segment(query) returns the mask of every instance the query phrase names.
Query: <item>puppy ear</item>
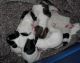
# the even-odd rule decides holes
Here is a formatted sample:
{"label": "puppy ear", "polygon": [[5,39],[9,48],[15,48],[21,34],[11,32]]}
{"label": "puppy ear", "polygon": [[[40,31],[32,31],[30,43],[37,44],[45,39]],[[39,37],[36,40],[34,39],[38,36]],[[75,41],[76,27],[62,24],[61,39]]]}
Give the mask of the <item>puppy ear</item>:
{"label": "puppy ear", "polygon": [[37,19],[37,18],[33,12],[31,10],[30,14],[33,20],[36,21]]}
{"label": "puppy ear", "polygon": [[49,30],[48,28],[45,28],[43,32],[39,38],[43,39],[46,38],[47,34],[48,34]]}
{"label": "puppy ear", "polygon": [[34,39],[28,39],[24,47],[24,52],[25,52],[30,55],[30,54],[34,53],[35,49]]}
{"label": "puppy ear", "polygon": [[49,6],[46,2],[42,1],[39,3],[42,5],[43,9],[43,13],[49,17],[50,17],[51,14],[49,10]]}
{"label": "puppy ear", "polygon": [[46,16],[51,17],[51,13],[49,9],[49,6],[48,5],[44,6],[43,11],[43,12]]}
{"label": "puppy ear", "polygon": [[48,6],[50,11],[58,11],[59,9],[55,7],[55,6],[51,1],[47,0],[44,0],[40,2],[41,5],[45,7],[46,6]]}
{"label": "puppy ear", "polygon": [[18,37],[19,37],[19,33],[20,32],[16,31],[15,32],[9,35],[8,35],[7,39],[10,40],[14,39]]}

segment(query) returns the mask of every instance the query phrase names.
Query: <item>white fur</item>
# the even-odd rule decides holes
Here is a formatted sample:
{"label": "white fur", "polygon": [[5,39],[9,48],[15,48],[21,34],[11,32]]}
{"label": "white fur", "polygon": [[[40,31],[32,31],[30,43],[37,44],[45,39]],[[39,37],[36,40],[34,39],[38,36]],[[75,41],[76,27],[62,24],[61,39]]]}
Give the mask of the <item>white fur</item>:
{"label": "white fur", "polygon": [[62,42],[67,41],[69,43],[73,35],[75,35],[77,32],[78,31],[80,30],[80,24],[79,23],[75,23],[74,25],[73,23],[73,27],[70,29],[70,33],[68,34],[70,34],[69,39],[66,38],[62,40],[64,41]]}
{"label": "white fur", "polygon": [[47,37],[44,39],[38,39],[36,46],[37,47],[41,49],[45,50],[49,48],[54,48],[58,46],[62,43],[62,39],[64,38],[62,38],[63,36],[60,30],[53,27],[52,26],[49,22],[48,25],[49,31]]}
{"label": "white fur", "polygon": [[39,22],[38,25],[44,28],[47,27],[47,24],[49,17],[43,14],[43,9],[44,7],[42,5],[38,4],[39,5],[34,5],[32,8],[32,10],[37,17],[37,21]]}
{"label": "white fur", "polygon": [[[49,20],[51,24],[52,25],[54,25],[52,26],[59,29],[63,32],[61,33],[70,33],[70,29],[67,27],[65,26],[69,24],[70,24],[70,18],[68,17],[64,17],[66,16],[61,15],[58,13],[58,9],[56,7],[52,6],[50,6],[50,10],[52,15],[50,19]],[[70,40],[68,39],[63,39],[63,43],[65,41],[70,42]]]}
{"label": "white fur", "polygon": [[70,31],[71,30],[65,27],[68,23],[69,25],[70,18],[68,17],[63,16],[58,13],[58,12],[54,10],[53,12],[52,10],[52,15],[49,21],[53,24],[53,26],[59,29],[64,33],[69,33]]}
{"label": "white fur", "polygon": [[20,33],[20,36],[18,38],[11,40],[14,41],[17,45],[18,47],[23,48],[26,42],[27,38],[26,36],[22,36]]}
{"label": "white fur", "polygon": [[15,53],[19,56],[21,56],[22,49],[19,47],[15,48],[11,47],[11,51]]}
{"label": "white fur", "polygon": [[72,24],[74,25],[70,31],[70,36],[68,41],[70,42],[71,39],[73,35],[75,35],[77,32],[78,31],[80,30],[80,24],[78,23],[74,23],[76,24]]}
{"label": "white fur", "polygon": [[[35,37],[32,25],[33,25],[33,20],[31,16],[30,17],[30,13],[26,14],[25,16],[21,21],[21,22],[18,27],[17,30],[19,33],[27,33],[31,35],[27,36],[23,36],[20,34],[21,35],[17,38],[12,40],[13,41],[17,44],[18,47],[16,48],[12,48],[11,46],[12,51],[18,54],[19,56],[19,54],[26,60],[30,63],[31,63],[39,59],[40,55],[40,53],[36,47],[36,50],[33,54],[29,55],[27,54],[23,51],[25,44],[27,41],[27,39],[34,39]],[[44,18],[46,18],[45,16]],[[35,24],[35,23],[34,22],[34,24]],[[43,24],[43,23],[42,22],[42,24]]]}
{"label": "white fur", "polygon": [[[30,34],[32,32],[32,28],[33,20],[30,14],[29,12],[28,15],[27,13],[23,19],[22,18],[20,24],[18,25],[17,30],[19,33],[27,33]],[[19,47],[15,48],[12,48],[11,46],[11,50],[16,53],[21,53],[21,48],[23,48],[27,40],[27,38],[32,38],[30,37],[31,35],[27,37],[26,36],[22,36],[21,34],[20,35],[18,38],[11,40],[14,41],[17,45]]]}
{"label": "white fur", "polygon": [[17,29],[18,32],[22,33],[23,32],[30,33],[32,30],[33,19],[32,18],[30,14],[31,13],[26,14],[25,16],[21,21]]}
{"label": "white fur", "polygon": [[17,38],[12,40],[13,41],[17,44],[18,47],[16,48],[12,48],[12,50],[16,53],[20,53],[22,51],[20,49],[24,48],[25,44],[27,41],[27,39],[34,39],[35,37],[33,33],[32,33],[28,36],[23,36],[20,34],[21,35]]}
{"label": "white fur", "polygon": [[16,48],[12,48],[11,46],[11,50],[16,53],[17,53],[18,56],[22,56],[23,58],[24,59],[30,63],[31,63],[38,60],[40,56],[40,53],[37,48],[34,49],[36,49],[34,53],[29,55],[23,51],[24,49],[25,44],[27,41],[27,39],[35,39],[35,36],[33,32],[28,36],[23,36],[20,34],[21,35],[17,38],[11,41],[15,41],[15,43],[16,43],[18,47]]}
{"label": "white fur", "polygon": [[14,41],[17,45],[17,48],[13,48],[11,45],[11,48],[12,52],[14,52],[18,54],[21,54],[21,50],[24,46],[26,42],[27,38],[27,37],[21,35],[17,38],[10,41]]}
{"label": "white fur", "polygon": [[[23,51],[24,49],[24,48],[23,46],[21,54],[23,58],[24,59],[30,63],[34,63],[32,62],[39,60],[40,56],[40,50],[39,52],[37,48],[34,49],[36,49],[34,53],[29,55]],[[27,40],[28,39],[35,39],[35,36],[32,30],[32,33],[28,36],[26,36],[26,42]],[[25,42],[25,41],[24,40],[24,42]]]}
{"label": "white fur", "polygon": [[78,23],[74,23],[76,24],[72,24],[74,25],[73,28],[72,28],[70,33],[71,35],[76,34],[76,32],[80,30],[80,24]]}
{"label": "white fur", "polygon": [[28,61],[28,63],[33,63],[35,61],[39,60],[40,56],[40,53],[37,48],[34,49],[36,49],[34,53],[29,55],[26,53],[22,51],[22,55],[23,59],[26,59],[24,60]]}
{"label": "white fur", "polygon": [[58,10],[55,6],[49,5],[49,10],[52,11],[58,11]]}

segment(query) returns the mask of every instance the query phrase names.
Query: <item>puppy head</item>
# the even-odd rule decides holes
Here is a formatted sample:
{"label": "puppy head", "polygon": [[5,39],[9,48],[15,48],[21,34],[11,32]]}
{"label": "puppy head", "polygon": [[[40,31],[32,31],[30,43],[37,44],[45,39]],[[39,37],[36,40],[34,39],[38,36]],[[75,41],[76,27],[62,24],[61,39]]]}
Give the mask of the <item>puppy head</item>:
{"label": "puppy head", "polygon": [[44,4],[42,4],[43,8],[43,11],[44,15],[49,16],[47,17],[51,17],[51,13],[49,9],[49,6]]}
{"label": "puppy head", "polygon": [[37,16],[42,13],[48,17],[51,17],[51,12],[49,10],[49,6],[47,5],[41,4],[37,4],[39,5],[33,5],[32,10],[36,16]]}
{"label": "puppy head", "polygon": [[30,54],[34,53],[35,49],[35,46],[34,39],[27,39],[26,43],[24,47],[24,52],[25,52],[30,55]]}

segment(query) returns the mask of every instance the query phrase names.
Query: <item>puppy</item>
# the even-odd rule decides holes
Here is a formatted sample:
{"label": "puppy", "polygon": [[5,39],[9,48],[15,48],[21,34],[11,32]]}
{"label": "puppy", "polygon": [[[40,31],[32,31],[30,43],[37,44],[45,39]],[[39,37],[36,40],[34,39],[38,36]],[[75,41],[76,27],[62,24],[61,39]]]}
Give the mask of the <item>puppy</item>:
{"label": "puppy", "polygon": [[[39,36],[41,38],[45,38],[48,32],[47,23],[50,17],[51,17],[51,13],[50,13],[48,5],[38,4],[37,5],[33,5],[32,10],[37,17],[38,24],[35,28],[36,36]],[[43,34],[46,32],[45,37]]]}
{"label": "puppy", "polygon": [[33,63],[33,62],[38,60],[40,57],[40,51],[38,51],[38,50],[35,46],[36,43],[38,38],[35,38],[35,37],[34,33],[29,34],[29,35],[25,33],[20,33],[17,31],[15,31],[14,34],[9,35],[7,39],[7,41],[10,46],[12,51],[16,53],[17,53],[18,56],[22,56],[25,61],[29,63]]}
{"label": "puppy", "polygon": [[27,36],[31,33],[33,28],[32,25],[35,20],[36,22],[36,18],[37,19],[32,11],[24,11],[22,14],[20,20],[21,18],[21,21],[18,27],[17,26],[17,30],[12,34],[7,37],[7,41],[9,45],[10,45],[12,50],[16,53],[20,53],[21,52],[21,48],[23,48],[25,43],[27,39],[26,36]]}

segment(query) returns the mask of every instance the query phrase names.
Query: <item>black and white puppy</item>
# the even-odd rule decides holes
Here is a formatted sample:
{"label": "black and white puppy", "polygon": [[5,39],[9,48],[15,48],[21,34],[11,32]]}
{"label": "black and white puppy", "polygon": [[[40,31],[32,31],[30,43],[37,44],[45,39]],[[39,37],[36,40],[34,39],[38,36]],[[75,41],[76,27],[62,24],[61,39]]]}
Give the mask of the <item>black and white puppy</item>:
{"label": "black and white puppy", "polygon": [[[33,12],[29,11],[31,12],[25,11],[24,11],[21,17],[21,22],[18,27],[17,30],[18,31],[16,31],[12,34],[7,37],[7,41],[10,46],[11,46],[11,50],[16,53],[20,55],[18,56],[22,55],[23,58],[30,63],[30,62],[34,62],[34,61],[38,60],[39,56],[40,56],[40,52],[38,50],[35,46],[36,41],[35,36],[32,25],[33,25],[33,21],[36,21],[36,18]],[[34,41],[34,39],[35,39],[35,40]]]}
{"label": "black and white puppy", "polygon": [[37,17],[38,24],[35,28],[36,35],[41,38],[45,38],[48,32],[47,23],[49,19],[51,16],[51,12],[49,10],[49,6],[48,5],[38,4],[37,5],[33,5],[32,10]]}
{"label": "black and white puppy", "polygon": [[33,29],[32,25],[35,20],[36,22],[36,18],[37,19],[32,11],[24,11],[22,14],[20,20],[21,18],[21,21],[18,27],[17,28],[17,29],[14,33],[9,35],[7,38],[7,40],[8,44],[12,46],[13,47],[11,47],[13,51],[17,53],[22,51],[19,49],[21,48],[25,45],[23,45],[26,41],[26,37],[24,36],[28,36],[32,31],[32,27]]}
{"label": "black and white puppy", "polygon": [[17,31],[15,31],[15,33],[8,36],[7,41],[10,46],[12,51],[16,53],[17,53],[18,56],[22,56],[24,60],[28,62],[29,63],[31,63],[35,61],[39,60],[40,54],[40,52],[35,46],[38,38],[35,38],[35,37],[34,33],[29,34],[29,35],[25,33],[20,33]]}

